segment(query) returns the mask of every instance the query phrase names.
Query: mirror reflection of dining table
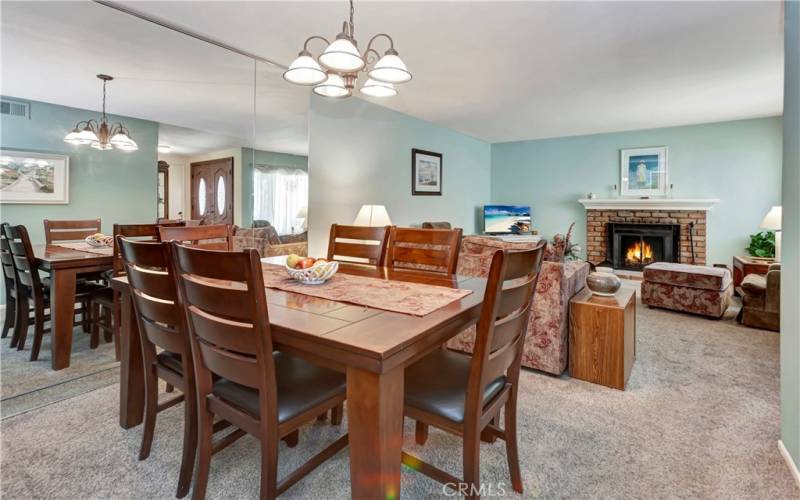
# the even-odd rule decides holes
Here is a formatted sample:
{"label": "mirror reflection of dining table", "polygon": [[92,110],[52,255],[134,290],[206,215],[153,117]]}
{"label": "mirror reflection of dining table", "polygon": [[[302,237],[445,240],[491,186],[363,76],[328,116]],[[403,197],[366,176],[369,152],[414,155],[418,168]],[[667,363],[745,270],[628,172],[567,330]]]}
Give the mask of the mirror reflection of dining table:
{"label": "mirror reflection of dining table", "polygon": [[[477,321],[486,283],[486,279],[446,275],[419,270],[394,270],[364,265],[339,263],[339,280],[369,278],[377,285],[408,284],[433,293],[444,288],[463,293],[460,297],[424,315],[403,313],[362,305],[313,296],[321,290],[312,288],[326,285],[303,285],[306,289],[295,286],[289,291],[270,287],[284,264],[285,256],[263,259],[268,310],[274,346],[279,350],[347,374],[347,408],[351,488],[353,498],[399,498],[403,425],[404,368],[442,345],[449,339]],[[144,402],[144,380],[140,340],[126,277],[112,279],[112,288],[121,293],[121,357],[120,426],[130,428],[142,422]]]}
{"label": "mirror reflection of dining table", "polygon": [[106,250],[90,249],[82,249],[84,244],[75,244],[73,248],[63,245],[33,245],[34,256],[39,269],[50,274],[51,354],[51,365],[53,370],[60,370],[69,367],[72,347],[76,284],[80,275],[94,274],[111,269],[113,264],[111,248]]}

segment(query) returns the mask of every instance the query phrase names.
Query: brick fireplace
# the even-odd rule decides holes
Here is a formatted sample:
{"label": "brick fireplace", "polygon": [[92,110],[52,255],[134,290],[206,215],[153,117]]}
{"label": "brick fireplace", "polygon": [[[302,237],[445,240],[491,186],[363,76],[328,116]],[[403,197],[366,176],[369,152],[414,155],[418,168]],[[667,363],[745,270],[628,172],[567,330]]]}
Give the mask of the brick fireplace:
{"label": "brick fireplace", "polygon": [[[707,264],[707,218],[708,208],[719,200],[590,200],[579,200],[586,208],[586,242],[587,260],[595,265],[612,260],[609,250],[609,223],[617,224],[656,225],[675,225],[678,236],[676,244],[675,260],[681,263],[703,265]],[[693,222],[694,263],[692,259],[692,246],[690,242],[689,229]]]}

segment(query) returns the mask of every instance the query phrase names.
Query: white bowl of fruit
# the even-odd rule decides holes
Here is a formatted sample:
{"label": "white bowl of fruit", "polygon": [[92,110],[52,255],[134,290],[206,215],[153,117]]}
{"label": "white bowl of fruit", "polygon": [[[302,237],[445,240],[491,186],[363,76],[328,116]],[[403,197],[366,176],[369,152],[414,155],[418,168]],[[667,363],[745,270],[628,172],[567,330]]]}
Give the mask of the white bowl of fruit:
{"label": "white bowl of fruit", "polygon": [[85,238],[84,241],[91,246],[96,247],[113,247],[113,236],[104,235],[103,233],[95,233]]}
{"label": "white bowl of fruit", "polygon": [[338,269],[338,262],[324,259],[316,259],[312,257],[304,257],[293,254],[287,257],[285,267],[290,277],[299,282],[305,284],[320,284],[324,283],[336,273]]}

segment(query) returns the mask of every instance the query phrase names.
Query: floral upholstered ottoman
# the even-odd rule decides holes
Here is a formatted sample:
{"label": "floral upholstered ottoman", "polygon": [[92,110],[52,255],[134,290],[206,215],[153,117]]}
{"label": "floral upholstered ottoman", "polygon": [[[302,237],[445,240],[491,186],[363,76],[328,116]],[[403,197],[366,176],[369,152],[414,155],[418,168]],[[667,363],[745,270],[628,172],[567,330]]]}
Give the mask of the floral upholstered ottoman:
{"label": "floral upholstered ottoman", "polygon": [[729,269],[672,263],[655,263],[645,267],[641,293],[642,303],[650,306],[720,318],[728,307],[733,293],[732,279]]}

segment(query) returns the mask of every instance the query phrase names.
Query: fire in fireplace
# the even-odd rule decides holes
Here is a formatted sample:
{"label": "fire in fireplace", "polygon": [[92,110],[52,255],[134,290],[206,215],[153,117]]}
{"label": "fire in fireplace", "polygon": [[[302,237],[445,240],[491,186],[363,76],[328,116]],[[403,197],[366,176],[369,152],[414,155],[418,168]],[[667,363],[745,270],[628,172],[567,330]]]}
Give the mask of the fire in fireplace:
{"label": "fire in fireplace", "polygon": [[644,224],[622,223],[607,223],[607,229],[608,233],[607,258],[615,269],[635,270],[639,271],[649,264],[656,262],[680,262],[680,225],[674,224]]}
{"label": "fire in fireplace", "polygon": [[625,264],[630,267],[645,266],[650,263],[654,262],[654,255],[652,246],[648,242],[636,241],[627,248],[625,259]]}

